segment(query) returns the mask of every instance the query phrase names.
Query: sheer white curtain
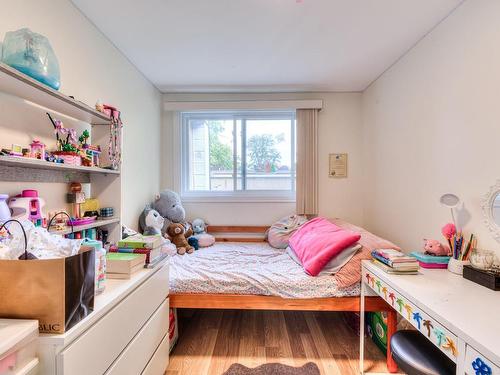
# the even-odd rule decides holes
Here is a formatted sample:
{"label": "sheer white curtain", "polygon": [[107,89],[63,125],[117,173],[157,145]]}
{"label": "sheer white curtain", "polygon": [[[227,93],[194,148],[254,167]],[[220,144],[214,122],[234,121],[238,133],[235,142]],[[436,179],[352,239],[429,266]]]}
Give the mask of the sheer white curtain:
{"label": "sheer white curtain", "polygon": [[318,119],[319,109],[297,109],[296,113],[297,127],[296,133],[297,137],[297,156],[296,179],[296,214],[309,215],[313,216],[318,214]]}

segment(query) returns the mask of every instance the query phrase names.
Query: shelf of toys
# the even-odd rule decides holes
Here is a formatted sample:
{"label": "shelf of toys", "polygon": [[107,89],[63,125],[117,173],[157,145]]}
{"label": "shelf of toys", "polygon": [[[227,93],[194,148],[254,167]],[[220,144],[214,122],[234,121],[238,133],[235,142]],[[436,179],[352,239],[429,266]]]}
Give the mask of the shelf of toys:
{"label": "shelf of toys", "polygon": [[70,216],[71,221],[64,215],[58,215],[49,229],[50,232],[73,238],[84,238],[108,240],[114,242],[121,238],[121,182],[120,167],[121,163],[122,127],[119,111],[115,108],[98,102],[94,108],[52,89],[9,67],[0,63],[0,100],[3,108],[0,114],[0,222],[6,220],[8,216],[18,219],[30,220],[37,226],[47,227],[48,223],[57,212],[63,211]]}

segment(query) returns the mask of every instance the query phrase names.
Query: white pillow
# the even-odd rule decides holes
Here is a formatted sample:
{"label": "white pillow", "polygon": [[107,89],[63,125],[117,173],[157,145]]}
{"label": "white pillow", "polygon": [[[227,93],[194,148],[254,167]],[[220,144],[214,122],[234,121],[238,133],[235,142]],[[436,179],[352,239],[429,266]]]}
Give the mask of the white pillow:
{"label": "white pillow", "polygon": [[[326,265],[317,276],[323,276],[332,275],[339,271],[362,247],[361,245],[357,243],[353,245],[346,248],[335,257],[329,261]],[[293,250],[289,245],[286,250],[288,254],[292,259],[292,260],[302,267],[302,264]]]}

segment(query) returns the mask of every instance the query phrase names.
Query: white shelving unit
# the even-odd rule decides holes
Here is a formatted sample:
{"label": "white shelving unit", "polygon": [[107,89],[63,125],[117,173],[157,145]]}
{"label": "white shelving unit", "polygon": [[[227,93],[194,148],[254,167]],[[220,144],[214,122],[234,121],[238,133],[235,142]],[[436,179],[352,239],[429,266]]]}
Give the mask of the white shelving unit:
{"label": "white shelving unit", "polygon": [[0,165],[5,166],[21,167],[48,170],[60,170],[72,172],[79,172],[91,174],[106,174],[119,175],[120,171],[94,167],[75,166],[64,164],[48,162],[43,160],[21,157],[4,156],[0,156]]}
{"label": "white shelving unit", "polygon": [[[90,184],[91,197],[99,200],[101,207],[114,207],[115,218],[99,220],[92,224],[74,227],[75,231],[79,231],[91,228],[104,227],[108,230],[108,240],[117,242],[121,237],[121,178],[119,170],[52,163],[41,160],[20,157],[0,156],[0,181],[19,182],[19,190],[30,189],[30,182],[43,183],[61,183],[78,182]],[[0,62],[0,91],[28,102],[26,106],[32,103],[57,117],[61,115],[89,124],[92,143],[107,146],[110,133],[110,117],[81,102],[61,93]],[[104,146],[101,156],[102,163],[107,165],[107,150]],[[54,233],[67,234],[71,232],[71,227],[64,231],[58,231]],[[37,135],[37,128],[33,127],[30,131],[33,135]],[[8,144],[8,139],[2,139],[3,143]],[[65,201],[65,197],[61,197],[61,201]]]}
{"label": "white shelving unit", "polygon": [[0,62],[0,91],[16,96],[51,110],[93,125],[109,125],[110,119],[108,116],[83,103],[61,93],[6,65]]}

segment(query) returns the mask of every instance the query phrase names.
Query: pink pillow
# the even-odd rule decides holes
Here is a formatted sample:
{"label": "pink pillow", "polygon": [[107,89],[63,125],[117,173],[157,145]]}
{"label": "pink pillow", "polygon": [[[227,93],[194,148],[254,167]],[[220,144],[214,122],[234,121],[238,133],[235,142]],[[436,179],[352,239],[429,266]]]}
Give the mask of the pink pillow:
{"label": "pink pillow", "polygon": [[293,250],[297,256],[306,272],[312,276],[317,276],[329,261],[336,256],[346,248],[357,242],[360,238],[359,234],[341,228],[331,223],[323,218],[319,217],[309,221],[301,226],[291,237],[289,241],[289,245]]}

